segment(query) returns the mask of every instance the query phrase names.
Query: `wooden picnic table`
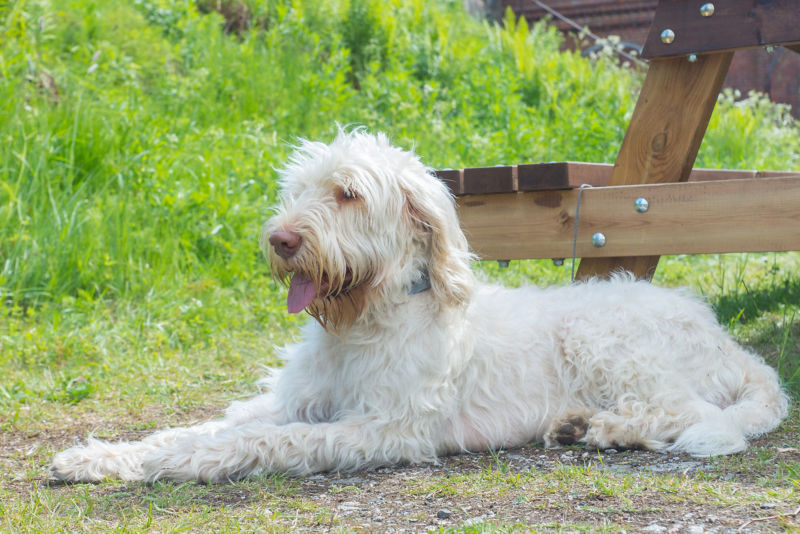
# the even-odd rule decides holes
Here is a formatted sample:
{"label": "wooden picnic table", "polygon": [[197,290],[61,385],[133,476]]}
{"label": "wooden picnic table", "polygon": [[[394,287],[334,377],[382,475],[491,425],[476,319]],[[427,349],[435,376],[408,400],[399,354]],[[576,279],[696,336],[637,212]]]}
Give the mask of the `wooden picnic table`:
{"label": "wooden picnic table", "polygon": [[[473,249],[482,259],[560,258],[581,257],[577,278],[607,275],[622,268],[641,278],[652,279],[661,254],[743,252],[800,250],[800,173],[692,169],[735,49],[780,45],[800,54],[800,0],[719,0],[715,3],[692,0],[660,0],[642,54],[650,63],[637,103],[614,165],[568,162],[445,170],[437,172],[457,197],[460,220]],[[575,240],[576,213],[580,204]]]}

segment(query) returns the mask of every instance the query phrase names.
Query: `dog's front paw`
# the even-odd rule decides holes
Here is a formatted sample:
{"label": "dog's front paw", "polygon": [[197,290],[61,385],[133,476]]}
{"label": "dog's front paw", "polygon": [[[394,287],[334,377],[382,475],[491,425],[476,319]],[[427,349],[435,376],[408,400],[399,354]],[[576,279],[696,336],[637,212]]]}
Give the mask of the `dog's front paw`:
{"label": "dog's front paw", "polygon": [[50,474],[55,479],[67,482],[95,482],[114,477],[131,481],[142,480],[141,455],[134,445],[126,443],[111,444],[98,440],[90,439],[86,446],[76,446],[56,454],[50,467]]}

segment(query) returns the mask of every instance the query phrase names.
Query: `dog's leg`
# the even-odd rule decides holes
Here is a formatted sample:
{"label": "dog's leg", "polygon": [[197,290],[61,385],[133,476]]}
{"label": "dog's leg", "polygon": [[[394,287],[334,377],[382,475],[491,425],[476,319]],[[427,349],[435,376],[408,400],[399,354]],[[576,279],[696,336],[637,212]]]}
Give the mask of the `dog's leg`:
{"label": "dog's leg", "polygon": [[[584,440],[588,446],[600,449],[615,448],[644,448],[654,450],[664,450],[680,433],[680,416],[659,415],[658,419],[647,417],[632,417],[628,415],[623,415],[610,411],[601,411],[589,419],[589,427],[586,433]],[[658,410],[654,407],[648,411],[654,412]]]}
{"label": "dog's leg", "polygon": [[163,447],[172,445],[181,436],[197,432],[212,433],[222,426],[222,422],[211,422],[194,427],[169,429],[157,432],[137,442],[123,442],[111,443],[90,437],[86,445],[78,445],[56,454],[50,467],[51,476],[59,480],[71,482],[96,482],[112,477],[130,481],[143,480],[142,460],[146,454]]}
{"label": "dog's leg", "polygon": [[264,394],[248,401],[235,403],[227,410],[225,418],[190,427],[169,429],[157,432],[137,442],[124,442],[112,443],[90,438],[87,444],[73,447],[57,454],[54,458],[50,468],[51,475],[56,479],[72,482],[84,481],[94,482],[113,477],[131,481],[141,480],[145,477],[141,462],[145,456],[160,449],[174,446],[176,442],[189,436],[196,435],[212,436],[223,429],[257,418],[278,423],[285,422],[275,409],[271,394]]}
{"label": "dog's leg", "polygon": [[[658,404],[638,401],[628,401],[621,403],[612,411],[601,411],[590,418],[585,440],[588,445],[599,448],[644,448],[654,450],[671,450],[687,452],[695,455],[704,456],[737,452],[746,449],[746,441],[741,429],[734,425],[718,406],[698,398],[692,398],[688,391],[683,395],[671,396]],[[679,445],[688,429],[695,429],[694,442]]]}
{"label": "dog's leg", "polygon": [[572,445],[582,441],[586,434],[589,424],[589,420],[594,412],[586,408],[570,409],[562,416],[555,418],[544,436],[544,443],[546,447],[553,447],[561,445]]}
{"label": "dog's leg", "polygon": [[371,420],[361,418],[320,424],[294,423],[280,426],[254,421],[226,429],[214,435],[195,435],[182,437],[172,447],[155,450],[144,458],[145,479],[151,481],[166,478],[177,480],[195,480],[207,482],[235,480],[256,472],[287,472],[296,475],[322,471],[353,470],[369,466],[394,464],[403,461],[435,460],[435,445],[426,436],[414,431],[419,425],[378,424]]}

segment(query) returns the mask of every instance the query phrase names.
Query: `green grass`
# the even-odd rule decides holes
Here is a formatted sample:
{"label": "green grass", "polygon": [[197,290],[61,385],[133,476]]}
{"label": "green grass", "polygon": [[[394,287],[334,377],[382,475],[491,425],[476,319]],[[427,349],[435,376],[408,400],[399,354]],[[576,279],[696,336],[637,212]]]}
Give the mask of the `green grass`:
{"label": "green grass", "polygon": [[[223,33],[221,15],[201,12],[192,1],[61,1],[56,9],[44,0],[16,0],[0,4],[0,297],[5,303],[0,331],[0,405],[13,415],[0,422],[5,427],[26,418],[19,406],[113,401],[138,405],[152,398],[164,400],[191,385],[203,391],[246,381],[257,365],[272,363],[272,344],[292,337],[297,321],[282,312],[283,290],[268,279],[268,269],[257,247],[257,233],[275,199],[274,167],[281,164],[296,137],[329,138],[338,123],[361,123],[388,132],[399,145],[414,146],[428,164],[437,167],[552,160],[612,161],[631,111],[642,74],[604,59],[590,60],[559,50],[559,35],[543,24],[530,28],[507,17],[503,27],[469,19],[457,2],[396,1],[392,10],[368,0],[305,2],[274,0],[248,3],[254,24],[240,35]],[[722,319],[746,339],[767,347],[793,389],[798,380],[795,318],[797,283],[794,255],[770,256],[788,266],[738,277],[717,258],[668,258],[659,274],[665,284],[690,284],[712,297]],[[730,94],[721,97],[698,162],[709,167],[800,169],[800,130],[783,109],[755,96],[737,103]],[[507,272],[483,267],[503,283],[564,283],[567,271],[539,262],[515,262]],[[154,377],[159,387],[128,379],[130,375]]]}
{"label": "green grass", "polygon": [[[47,0],[12,0],[0,5],[0,297],[22,307],[62,301],[62,297],[136,299],[211,278],[224,287],[240,286],[267,272],[256,248],[256,234],[276,194],[273,167],[281,165],[296,137],[329,138],[339,124],[359,123],[386,132],[400,145],[412,145],[433,168],[562,160],[612,162],[631,112],[642,74],[604,59],[590,60],[570,52],[559,52],[560,36],[551,28],[507,19],[504,27],[474,21],[463,13],[459,2],[394,1],[389,4],[367,0],[308,2],[277,0],[248,1],[255,25],[238,36],[223,33],[219,14],[201,12],[191,0],[66,1],[53,8]],[[730,95],[722,97],[697,163],[708,167],[800,169],[800,130],[782,108],[756,96],[738,103]]]}
{"label": "green grass", "polygon": [[[276,197],[275,172],[298,137],[330,139],[340,122],[386,131],[397,144],[414,148],[432,168],[562,160],[613,162],[636,98],[643,74],[602,57],[592,60],[559,50],[560,38],[552,28],[506,19],[504,27],[470,19],[458,1],[396,0],[246,0],[252,23],[248,29],[227,34],[220,14],[199,9],[193,0],[6,0],[0,2],[0,419],[5,458],[0,483],[0,530],[14,531],[195,529],[246,530],[337,525],[329,509],[304,497],[291,480],[264,478],[215,489],[192,485],[133,486],[115,483],[58,488],[39,485],[52,452],[76,436],[137,436],[151,428],[208,418],[232,399],[252,395],[262,366],[275,364],[274,346],[294,340],[300,318],[284,313],[285,290],[273,281],[257,246],[258,231]],[[719,317],[740,341],[750,344],[776,366],[795,397],[800,391],[800,282],[798,253],[664,257],[655,283],[690,286],[709,298]],[[800,128],[783,109],[754,94],[742,100],[728,92],[720,97],[696,164],[707,167],[800,170]],[[581,491],[633,495],[640,482],[600,473],[553,473],[550,478],[504,469],[500,460],[475,479],[433,481],[445,492],[518,492],[521,484],[539,484],[537,492],[563,486],[558,477],[587,480]],[[511,285],[567,283],[570,267],[526,260],[501,270],[494,262],[476,265],[485,277]],[[785,463],[764,485],[797,481],[797,464]],[[525,527],[491,523],[462,528],[459,532],[514,531]],[[548,525],[545,530],[602,528],[596,524]],[[680,482],[650,481],[653,485],[676,485],[675,496],[685,489]]]}

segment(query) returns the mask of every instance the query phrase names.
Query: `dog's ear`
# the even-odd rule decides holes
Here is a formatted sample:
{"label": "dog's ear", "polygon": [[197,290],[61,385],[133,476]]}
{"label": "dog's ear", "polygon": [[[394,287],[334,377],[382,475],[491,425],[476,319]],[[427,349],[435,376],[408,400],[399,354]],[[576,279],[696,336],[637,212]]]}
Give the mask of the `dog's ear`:
{"label": "dog's ear", "polygon": [[430,255],[428,263],[428,272],[432,289],[438,300],[453,305],[460,306],[469,302],[475,282],[469,263],[473,257],[469,250],[467,241],[461,229],[457,216],[453,199],[445,185],[433,176],[426,173],[424,177],[424,183],[419,183],[419,187],[405,190],[406,204],[405,208],[413,223],[430,235]]}

